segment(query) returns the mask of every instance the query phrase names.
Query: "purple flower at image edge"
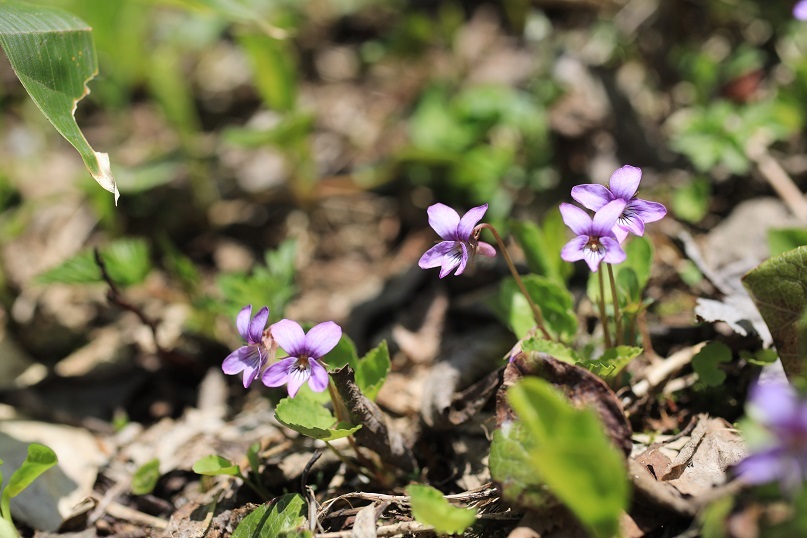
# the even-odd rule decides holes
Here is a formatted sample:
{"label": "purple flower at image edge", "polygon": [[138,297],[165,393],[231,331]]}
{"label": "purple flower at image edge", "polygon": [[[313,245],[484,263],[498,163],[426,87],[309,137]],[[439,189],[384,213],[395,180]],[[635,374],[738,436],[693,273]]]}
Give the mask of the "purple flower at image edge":
{"label": "purple flower at image edge", "polygon": [[797,2],[793,9],[793,16],[797,19],[803,21],[807,21],[807,0],[801,0]]}
{"label": "purple flower at image edge", "polygon": [[306,334],[298,323],[286,318],[272,325],[270,329],[275,341],[289,356],[268,367],[261,378],[267,387],[277,387],[287,384],[289,397],[294,397],[302,385],[307,381],[310,388],[316,392],[322,392],[328,387],[329,379],[327,371],[320,361],[322,357],[332,350],[340,340],[342,333],[341,327],[332,321],[321,323],[315,326]]}
{"label": "purple flower at image edge", "polygon": [[496,253],[492,245],[481,241],[477,241],[474,235],[474,229],[486,212],[488,205],[484,204],[470,209],[461,219],[455,210],[441,203],[437,203],[428,208],[429,224],[443,240],[423,254],[419,261],[419,266],[424,269],[441,267],[439,277],[443,278],[456,268],[455,276],[462,274],[469,262],[473,260],[477,253],[487,257],[494,257]]}
{"label": "purple flower at image edge", "polygon": [[225,374],[232,375],[237,374],[243,371],[243,384],[245,388],[249,387],[268,359],[268,351],[263,342],[263,331],[269,317],[269,307],[262,307],[255,316],[251,318],[252,310],[252,305],[246,305],[237,316],[236,323],[238,331],[247,344],[230,353],[223,361],[222,369]]}
{"label": "purple flower at image edge", "polygon": [[666,207],[660,203],[635,198],[642,176],[641,168],[625,165],[614,172],[609,181],[609,187],[597,184],[587,184],[575,186],[571,192],[572,198],[588,209],[598,211],[607,204],[615,200],[622,200],[627,204],[617,220],[614,230],[617,239],[621,244],[630,232],[638,236],[643,236],[646,223],[658,221],[666,215]]}
{"label": "purple flower at image edge", "polygon": [[761,449],[755,451],[737,465],[736,470],[739,477],[748,483],[757,485],[778,481],[783,494],[796,495],[807,478],[807,400],[800,399],[795,390],[788,383],[780,382],[756,385],[750,390],[749,409],[748,415],[766,428],[771,435],[769,443]]}
{"label": "purple flower at image edge", "polygon": [[614,234],[613,229],[617,219],[625,207],[625,202],[620,199],[608,203],[594,214],[593,219],[583,210],[573,205],[565,203],[561,204],[560,209],[564,223],[578,236],[566,244],[561,251],[561,258],[568,262],[585,260],[592,272],[596,272],[601,262],[617,264],[625,260],[626,256]]}

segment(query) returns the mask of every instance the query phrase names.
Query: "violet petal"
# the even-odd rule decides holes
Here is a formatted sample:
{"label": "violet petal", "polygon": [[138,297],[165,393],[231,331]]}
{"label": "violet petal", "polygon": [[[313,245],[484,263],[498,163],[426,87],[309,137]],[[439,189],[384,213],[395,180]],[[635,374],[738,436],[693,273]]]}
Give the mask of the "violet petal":
{"label": "violet petal", "polygon": [[583,259],[584,255],[584,249],[589,239],[587,235],[580,235],[567,243],[562,249],[560,255],[562,259],[568,262],[574,262]]}
{"label": "violet petal", "polygon": [[441,203],[437,203],[429,207],[427,211],[429,219],[429,224],[442,239],[447,240],[455,240],[460,220],[458,213],[453,209]]}
{"label": "violet petal", "polygon": [[807,21],[807,0],[801,0],[793,7],[793,16],[797,19],[803,21]]}
{"label": "violet petal", "polygon": [[577,235],[589,235],[592,223],[591,217],[583,210],[571,204],[563,203],[560,206],[560,210],[564,223]]}
{"label": "violet petal", "polygon": [[624,200],[618,199],[607,204],[594,215],[590,234],[599,237],[613,237],[612,229],[625,208],[627,204]]}
{"label": "violet petal", "polygon": [[641,219],[644,223],[648,223],[658,221],[666,215],[667,211],[665,206],[661,203],[649,201],[641,199],[634,199],[629,204],[629,209]]}
{"label": "violet petal", "polygon": [[600,209],[615,198],[609,189],[602,185],[596,184],[584,184],[573,187],[571,191],[572,198],[590,210],[596,211]]}
{"label": "violet petal", "polygon": [[318,359],[332,350],[338,343],[342,334],[342,328],[333,321],[327,321],[319,324],[313,327],[305,336],[304,347],[310,358]]}
{"label": "violet petal", "polygon": [[271,326],[271,332],[274,339],[278,346],[284,350],[290,356],[299,356],[303,350],[305,338],[305,333],[299,324],[292,320],[282,319]]}
{"label": "violet petal", "polygon": [[311,375],[308,381],[309,387],[315,392],[321,392],[327,389],[329,383],[329,379],[327,371],[324,366],[314,359],[310,359],[309,362],[311,370]]}
{"label": "violet petal", "polygon": [[423,254],[418,263],[420,268],[425,269],[441,266],[443,262],[443,258],[454,246],[455,241],[442,241],[428,250]]}
{"label": "violet petal", "polygon": [[461,275],[467,266],[469,259],[469,247],[465,242],[460,243],[461,258],[460,263],[456,272],[455,273],[456,276]]}
{"label": "violet petal", "polygon": [[781,428],[786,428],[794,423],[794,418],[798,415],[800,407],[798,397],[794,390],[788,383],[774,383],[757,384],[752,387],[750,394],[750,404],[749,414],[761,423],[767,424],[776,429]]}
{"label": "violet petal", "polygon": [[496,256],[496,252],[495,248],[491,245],[485,242],[479,241],[477,244],[477,254],[487,257],[492,258]]}
{"label": "violet petal", "polygon": [[461,240],[466,240],[470,239],[474,229],[478,223],[483,217],[488,207],[488,204],[485,204],[469,209],[461,219],[457,228],[457,238]]}
{"label": "violet petal", "polygon": [[614,264],[622,263],[626,258],[626,254],[616,239],[608,237],[604,237],[599,240],[605,249],[603,260],[607,263]]}
{"label": "violet petal", "polygon": [[263,331],[269,318],[269,308],[264,305],[258,312],[252,320],[250,321],[248,331],[248,342],[251,344],[259,344],[262,340]]}
{"label": "violet petal", "polygon": [[450,252],[445,255],[442,259],[442,264],[439,278],[443,278],[460,265],[462,261],[462,256],[464,244],[460,242],[455,242]]}
{"label": "violet petal", "polygon": [[249,330],[252,308],[251,304],[242,308],[238,314],[236,320],[236,325],[239,333],[245,341],[249,341]]}
{"label": "violet petal", "polygon": [[296,357],[288,357],[277,362],[269,366],[262,375],[262,383],[268,387],[277,387],[286,383],[289,377],[289,369],[296,363],[297,359]]}
{"label": "violet petal", "polygon": [[[626,212],[618,219],[617,227],[630,232],[638,236],[643,236],[645,228],[643,220],[636,215],[631,215]],[[616,234],[617,230],[613,230],[619,240],[619,234]]]}
{"label": "violet petal", "polygon": [[745,481],[750,484],[761,484],[771,482],[780,478],[782,474],[782,461],[785,456],[784,452],[781,448],[776,447],[753,454],[743,460],[737,465],[736,470],[739,476]]}
{"label": "violet petal", "polygon": [[306,369],[292,368],[290,372],[289,372],[287,384],[288,393],[291,398],[295,397],[300,388],[309,378],[311,374],[310,366]]}
{"label": "violet petal", "polygon": [[232,375],[239,373],[244,369],[245,365],[242,359],[243,349],[249,346],[242,346],[228,355],[224,360],[222,364],[222,369],[225,374]]}
{"label": "violet petal", "polygon": [[614,172],[611,177],[609,183],[609,187],[615,198],[620,198],[628,202],[636,194],[642,177],[642,172],[640,168],[634,167],[629,165],[625,165]]}

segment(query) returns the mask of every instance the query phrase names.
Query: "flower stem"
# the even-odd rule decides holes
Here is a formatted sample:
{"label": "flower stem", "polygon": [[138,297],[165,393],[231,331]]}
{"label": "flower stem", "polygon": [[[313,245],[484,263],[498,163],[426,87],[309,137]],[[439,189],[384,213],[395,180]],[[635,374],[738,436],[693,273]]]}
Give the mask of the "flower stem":
{"label": "flower stem", "polygon": [[616,344],[617,346],[622,343],[621,316],[617,294],[613,269],[611,264],[604,264],[607,266],[609,277],[609,281],[611,288],[614,313]]}
{"label": "flower stem", "polygon": [[243,475],[239,469],[236,475],[239,478],[249,487],[262,498],[266,501],[271,500],[273,497],[257,480],[253,481]]}
{"label": "flower stem", "polygon": [[488,229],[493,235],[496,241],[512,275],[518,287],[530,305],[536,325],[546,339],[553,340],[546,329],[543,315],[539,306],[535,304],[528,292],[510,257],[507,249],[501,237],[495,228],[491,224],[484,223],[477,226],[474,230],[474,237],[477,239],[482,229]]}
{"label": "flower stem", "polygon": [[611,348],[612,344],[609,332],[606,313],[604,294],[605,296],[604,281],[602,270],[597,271],[600,290],[599,305],[600,314],[606,348]]}

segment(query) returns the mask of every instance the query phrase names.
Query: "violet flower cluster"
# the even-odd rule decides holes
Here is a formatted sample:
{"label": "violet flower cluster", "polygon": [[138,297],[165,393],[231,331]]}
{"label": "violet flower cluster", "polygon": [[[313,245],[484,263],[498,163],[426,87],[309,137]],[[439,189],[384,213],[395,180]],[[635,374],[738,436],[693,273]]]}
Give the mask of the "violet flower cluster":
{"label": "violet flower cluster", "polygon": [[768,442],[737,465],[736,470],[741,479],[751,484],[763,484],[777,481],[784,494],[794,495],[798,493],[807,477],[807,399],[801,398],[786,381],[756,385],[751,389],[749,403],[749,416],[765,428],[770,435]]}
{"label": "violet flower cluster", "polygon": [[455,275],[462,274],[470,262],[472,263],[476,255],[480,254],[487,257],[494,257],[496,253],[492,245],[478,240],[475,228],[486,212],[488,205],[484,204],[470,209],[461,219],[455,210],[441,203],[437,203],[428,208],[429,224],[443,240],[423,254],[419,261],[419,266],[424,269],[441,267],[439,277],[443,278],[456,269]]}
{"label": "violet flower cluster", "polygon": [[[263,306],[251,320],[252,306],[248,305],[239,312],[236,323],[240,335],[247,341],[247,345],[240,347],[225,358],[221,368],[225,374],[232,375],[243,372],[243,386],[248,387],[263,369],[261,380],[267,387],[278,387],[286,384],[289,397],[294,397],[303,384],[307,383],[314,392],[323,392],[328,386],[329,380],[327,371],[321,359],[338,344],[342,334],[341,327],[332,321],[321,323],[315,326],[306,334],[297,322],[286,319],[281,320],[264,330],[269,317],[269,309]],[[274,360],[278,348],[283,349],[289,356],[276,362],[264,369],[269,360]]]}
{"label": "violet flower cluster", "polygon": [[596,272],[601,262],[616,264],[625,260],[626,255],[621,245],[630,233],[639,236],[643,236],[646,223],[658,221],[666,215],[666,208],[660,203],[640,199],[636,197],[642,174],[641,168],[625,165],[612,174],[608,187],[598,184],[587,184],[575,186],[571,193],[573,199],[594,213],[593,218],[580,208],[566,203],[561,204],[560,209],[565,224],[575,233],[576,237],[567,243],[561,251],[561,258],[569,262],[584,260],[592,272]]}

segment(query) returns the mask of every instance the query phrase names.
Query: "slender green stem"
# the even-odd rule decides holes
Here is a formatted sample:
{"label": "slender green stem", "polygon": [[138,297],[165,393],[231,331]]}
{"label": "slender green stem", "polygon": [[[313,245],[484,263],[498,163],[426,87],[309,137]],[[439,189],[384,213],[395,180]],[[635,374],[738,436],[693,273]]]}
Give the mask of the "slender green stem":
{"label": "slender green stem", "polygon": [[491,224],[484,223],[477,226],[474,231],[474,236],[477,238],[482,229],[488,229],[493,235],[496,241],[512,275],[517,285],[531,307],[534,319],[538,328],[543,334],[546,339],[551,340],[552,339],[545,327],[545,321],[541,310],[539,306],[535,304],[528,292],[510,257],[507,249],[501,237],[495,228]]}
{"label": "slender green stem", "polygon": [[607,320],[604,295],[605,295],[604,284],[604,280],[601,268],[597,271],[600,290],[599,305],[600,314],[606,348],[611,348],[612,346]]}
{"label": "slender green stem", "polygon": [[343,463],[354,471],[358,474],[366,476],[367,473],[361,469],[351,461],[344,456],[341,452],[330,443],[328,441],[324,441],[326,445]]}
{"label": "slender green stem", "polygon": [[609,281],[611,289],[614,314],[616,345],[620,345],[622,342],[621,316],[617,294],[613,269],[611,264],[604,264],[607,266],[609,277]]}
{"label": "slender green stem", "polygon": [[256,493],[262,498],[267,501],[272,499],[273,497],[265,488],[256,481],[251,480],[242,474],[240,470],[239,470],[236,476],[239,478]]}
{"label": "slender green stem", "polygon": [[10,504],[10,495],[7,495],[5,490],[0,498],[0,512],[3,518],[7,520],[10,523],[14,524],[11,517]]}

